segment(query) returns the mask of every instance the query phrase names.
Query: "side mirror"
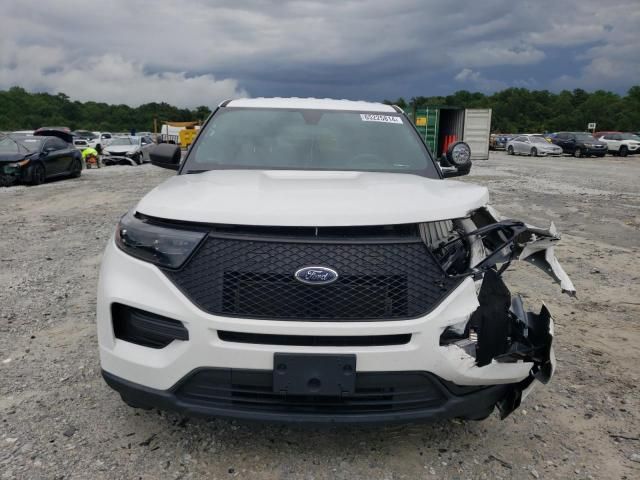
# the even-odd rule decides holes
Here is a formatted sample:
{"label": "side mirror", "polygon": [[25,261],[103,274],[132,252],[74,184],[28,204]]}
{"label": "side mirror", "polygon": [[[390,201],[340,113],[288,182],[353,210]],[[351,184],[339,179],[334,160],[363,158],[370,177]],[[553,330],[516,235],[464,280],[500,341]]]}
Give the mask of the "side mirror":
{"label": "side mirror", "polygon": [[170,144],[158,144],[151,149],[149,153],[152,165],[154,165],[163,168],[174,170],[179,170],[181,159],[181,150],[178,145]]}
{"label": "side mirror", "polygon": [[461,176],[469,174],[471,167],[471,149],[467,143],[461,141],[450,145],[445,155],[441,158],[440,163],[443,175],[446,178]]}

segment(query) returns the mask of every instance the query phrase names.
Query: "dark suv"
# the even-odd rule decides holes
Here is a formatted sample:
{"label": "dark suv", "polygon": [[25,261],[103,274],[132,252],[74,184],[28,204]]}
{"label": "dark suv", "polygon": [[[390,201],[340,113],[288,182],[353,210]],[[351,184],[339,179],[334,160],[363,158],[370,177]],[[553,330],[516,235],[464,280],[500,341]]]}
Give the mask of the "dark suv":
{"label": "dark suv", "polygon": [[592,156],[604,157],[608,149],[606,143],[595,138],[590,133],[582,132],[559,132],[552,138],[552,142],[556,144],[562,148],[564,153],[569,153],[575,157]]}

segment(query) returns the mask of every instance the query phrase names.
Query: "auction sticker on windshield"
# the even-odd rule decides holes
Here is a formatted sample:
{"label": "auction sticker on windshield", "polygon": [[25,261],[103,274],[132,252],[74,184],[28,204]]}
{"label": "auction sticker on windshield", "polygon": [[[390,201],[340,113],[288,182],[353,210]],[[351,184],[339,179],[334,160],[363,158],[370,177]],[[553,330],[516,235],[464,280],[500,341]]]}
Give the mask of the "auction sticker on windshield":
{"label": "auction sticker on windshield", "polygon": [[401,124],[403,123],[401,117],[395,116],[384,115],[376,114],[360,114],[361,120],[363,121],[388,123]]}

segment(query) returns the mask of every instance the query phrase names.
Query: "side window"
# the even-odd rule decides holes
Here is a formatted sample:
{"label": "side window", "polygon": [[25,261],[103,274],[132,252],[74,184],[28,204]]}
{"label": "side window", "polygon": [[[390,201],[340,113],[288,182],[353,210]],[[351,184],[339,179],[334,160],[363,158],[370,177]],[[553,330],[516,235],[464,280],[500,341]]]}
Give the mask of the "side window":
{"label": "side window", "polygon": [[61,139],[55,138],[51,138],[51,139],[47,141],[46,147],[53,151],[57,151],[66,149],[67,148],[67,144],[63,141]]}
{"label": "side window", "polygon": [[147,145],[151,143],[148,137],[142,137],[141,142],[142,145]]}
{"label": "side window", "polygon": [[614,140],[613,136],[611,135],[604,135],[602,138],[605,140]]}
{"label": "side window", "polygon": [[526,137],[522,136],[520,136],[518,137],[513,141],[521,142],[524,142],[526,139]]}
{"label": "side window", "polygon": [[614,137],[611,139],[618,141],[622,141],[622,136],[618,134],[616,135],[611,136]]}
{"label": "side window", "polygon": [[102,134],[101,137],[103,139],[110,139],[112,138],[111,134],[105,133],[106,134]]}

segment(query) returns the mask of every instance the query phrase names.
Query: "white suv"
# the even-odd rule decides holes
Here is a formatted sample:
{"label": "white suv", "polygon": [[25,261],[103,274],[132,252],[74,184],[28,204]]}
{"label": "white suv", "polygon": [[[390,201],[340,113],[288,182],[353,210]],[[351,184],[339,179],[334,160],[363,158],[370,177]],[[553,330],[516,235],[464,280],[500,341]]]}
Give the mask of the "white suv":
{"label": "white suv", "polygon": [[440,166],[400,108],[381,104],[340,100],[260,98],[226,101],[213,112],[183,161],[178,145],[160,144],[150,153],[153,165],[178,170],[178,174],[154,189],[122,217],[103,257],[98,292],[98,336],[103,377],[132,407],[172,409],[188,414],[292,422],[390,422],[452,417],[483,419],[498,407],[503,418],[517,408],[536,381],[548,382],[554,372],[553,321],[544,304],[536,313],[526,310],[519,295],[511,295],[500,275],[513,259],[528,260],[559,281],[563,290],[572,295],[575,289],[553,253],[559,237],[554,228],[542,229],[500,217],[488,203],[487,188],[443,178],[468,173],[471,165],[469,147],[461,142],[451,146]]}
{"label": "white suv", "polygon": [[620,156],[624,157],[630,154],[634,154],[640,152],[640,136],[630,133],[608,133],[598,138],[607,144],[608,150],[611,153],[617,154]]}

